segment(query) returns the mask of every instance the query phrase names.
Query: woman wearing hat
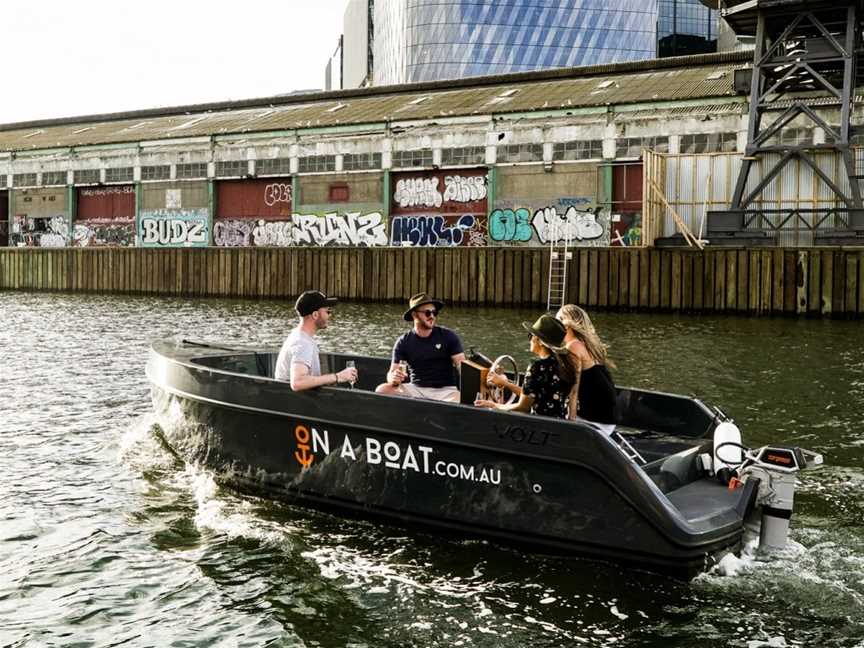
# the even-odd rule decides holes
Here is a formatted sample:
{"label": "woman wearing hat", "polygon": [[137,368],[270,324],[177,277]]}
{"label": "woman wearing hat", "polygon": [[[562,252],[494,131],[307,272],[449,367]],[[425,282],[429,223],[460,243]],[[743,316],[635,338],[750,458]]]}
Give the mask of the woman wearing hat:
{"label": "woman wearing hat", "polygon": [[607,355],[607,345],[602,342],[585,310],[573,304],[568,304],[561,307],[555,316],[566,328],[565,344],[576,370],[575,385],[569,403],[569,419],[582,419],[607,426],[612,426],[615,422],[616,396],[615,385],[608,368],[616,368]]}
{"label": "woman wearing hat", "polygon": [[567,400],[574,384],[575,373],[564,344],[566,330],[560,322],[550,315],[542,315],[533,325],[526,322],[522,325],[530,334],[530,351],[537,357],[527,369],[522,387],[510,382],[501,374],[490,374],[490,381],[519,395],[519,399],[513,404],[501,404],[488,400],[477,399],[475,406],[508,411],[519,411],[565,419],[568,415]]}

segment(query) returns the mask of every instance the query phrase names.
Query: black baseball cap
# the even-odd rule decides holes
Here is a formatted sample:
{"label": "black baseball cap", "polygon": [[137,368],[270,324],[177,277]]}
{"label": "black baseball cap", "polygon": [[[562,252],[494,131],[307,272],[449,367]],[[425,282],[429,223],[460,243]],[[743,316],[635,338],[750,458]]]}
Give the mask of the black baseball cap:
{"label": "black baseball cap", "polygon": [[298,298],[295,305],[295,308],[300,317],[310,315],[319,309],[331,306],[337,303],[337,299],[332,297],[327,297],[320,291],[314,290],[310,290],[302,293]]}

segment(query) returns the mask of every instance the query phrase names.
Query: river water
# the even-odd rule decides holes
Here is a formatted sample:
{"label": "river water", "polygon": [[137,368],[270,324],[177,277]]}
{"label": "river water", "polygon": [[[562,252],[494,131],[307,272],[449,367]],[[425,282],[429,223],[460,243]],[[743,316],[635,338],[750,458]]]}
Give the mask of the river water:
{"label": "river water", "polygon": [[[426,532],[354,520],[239,495],[218,487],[208,474],[178,463],[160,442],[143,371],[149,340],[176,335],[203,340],[277,346],[294,322],[289,303],[16,293],[0,294],[0,646],[592,646],[864,646],[864,355],[860,322],[600,314],[595,318],[618,363],[616,382],[696,395],[734,415],[751,447],[773,440],[824,452],[827,467],[801,476],[790,547],[779,557],[745,556],[689,583],[580,559],[543,557],[481,541],[445,538]],[[323,348],[384,354],[404,326],[397,306],[344,304],[323,339]],[[535,319],[537,311],[446,308],[441,321],[490,356],[515,350],[522,366],[529,357],[519,321]]]}

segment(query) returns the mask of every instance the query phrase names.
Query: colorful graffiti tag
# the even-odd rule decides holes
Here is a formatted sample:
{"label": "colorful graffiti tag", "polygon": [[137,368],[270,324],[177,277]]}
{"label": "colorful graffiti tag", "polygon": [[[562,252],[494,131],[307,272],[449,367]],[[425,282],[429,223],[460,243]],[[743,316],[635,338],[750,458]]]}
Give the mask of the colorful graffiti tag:
{"label": "colorful graffiti tag", "polygon": [[290,219],[284,220],[245,219],[219,220],[214,224],[214,241],[216,245],[234,247],[253,246],[386,246],[388,241],[384,219],[380,212],[330,212],[323,214],[293,214]]}
{"label": "colorful graffiti tag", "polygon": [[485,169],[467,169],[456,172],[439,171],[399,173],[394,174],[394,190],[391,204],[390,245],[407,247],[468,246],[482,246],[486,244],[487,182],[487,173]]}
{"label": "colorful graffiti tag", "polygon": [[609,215],[596,206],[592,206],[592,200],[585,198],[560,198],[545,205],[523,206],[507,201],[499,201],[498,206],[489,216],[488,231],[490,244],[547,245],[553,240],[569,240],[573,246],[608,246],[610,239]]}
{"label": "colorful graffiti tag", "polygon": [[40,217],[34,217],[22,215],[16,215],[13,220],[11,230],[10,245],[20,247],[65,247],[69,241],[70,230],[67,217],[63,215]]}
{"label": "colorful graffiti tag", "polygon": [[209,225],[209,213],[207,209],[199,209],[173,210],[150,210],[141,212],[139,223],[139,238],[141,246],[150,247],[207,246],[210,238]]}
{"label": "colorful graffiti tag", "polygon": [[81,222],[74,224],[73,233],[73,246],[80,247],[122,246],[126,247],[135,245],[135,226],[133,222],[119,223]]}

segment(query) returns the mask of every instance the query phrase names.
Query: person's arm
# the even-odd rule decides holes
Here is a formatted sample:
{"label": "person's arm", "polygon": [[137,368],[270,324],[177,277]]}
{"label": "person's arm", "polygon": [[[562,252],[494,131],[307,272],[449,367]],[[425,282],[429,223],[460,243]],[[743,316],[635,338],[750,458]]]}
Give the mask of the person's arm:
{"label": "person's arm", "polygon": [[515,403],[507,404],[500,404],[493,401],[480,399],[475,401],[475,406],[485,408],[494,409],[502,411],[530,412],[532,406],[534,402],[534,397],[522,393],[519,398]]}
{"label": "person's arm", "polygon": [[451,356],[451,360],[456,369],[461,371],[461,364],[466,358],[464,352],[460,352]]}
{"label": "person's arm", "polygon": [[334,385],[345,382],[349,382],[352,376],[352,371],[356,378],[356,369],[352,368],[348,368],[336,373],[330,373],[319,376],[314,376],[310,374],[310,369],[305,363],[292,363],[292,368],[290,385],[293,391],[302,391],[328,385]]}
{"label": "person's arm", "polygon": [[495,385],[495,386],[508,389],[509,391],[518,395],[522,395],[522,388],[517,384],[508,380],[505,375],[502,374],[489,372],[488,375],[487,380]]}

